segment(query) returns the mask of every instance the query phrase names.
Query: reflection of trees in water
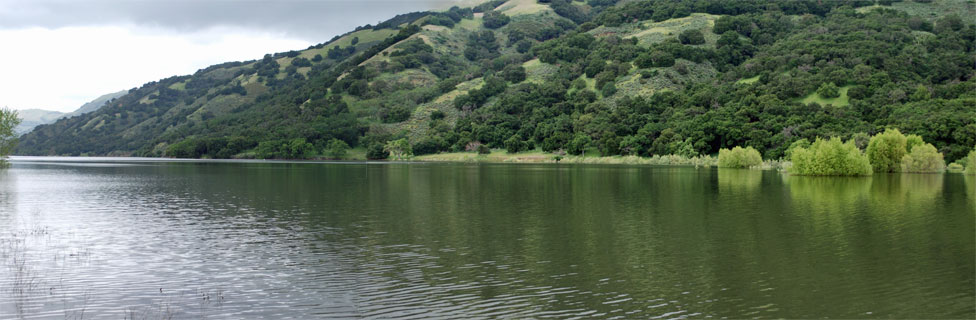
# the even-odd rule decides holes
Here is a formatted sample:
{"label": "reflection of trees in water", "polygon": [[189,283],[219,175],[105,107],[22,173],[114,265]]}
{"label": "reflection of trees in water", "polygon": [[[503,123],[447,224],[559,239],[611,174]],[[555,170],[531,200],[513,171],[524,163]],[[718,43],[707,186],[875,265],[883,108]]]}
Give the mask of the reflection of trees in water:
{"label": "reflection of trees in water", "polygon": [[728,192],[736,194],[751,194],[758,191],[761,184],[763,171],[759,170],[745,169],[734,169],[718,168],[718,184],[720,192],[724,193]]}
{"label": "reflection of trees in water", "polygon": [[930,212],[935,202],[941,197],[945,174],[880,174],[875,176],[871,187],[872,205],[889,213],[897,212],[916,213]]}
{"label": "reflection of trees in water", "polygon": [[869,197],[873,178],[869,177],[828,177],[783,175],[789,187],[791,196],[795,203],[805,207],[809,207],[817,211],[835,212],[839,211],[848,212],[851,207]]}
{"label": "reflection of trees in water", "polygon": [[968,175],[964,175],[964,179],[966,187],[967,195],[971,201],[976,202],[976,176],[966,174]]}

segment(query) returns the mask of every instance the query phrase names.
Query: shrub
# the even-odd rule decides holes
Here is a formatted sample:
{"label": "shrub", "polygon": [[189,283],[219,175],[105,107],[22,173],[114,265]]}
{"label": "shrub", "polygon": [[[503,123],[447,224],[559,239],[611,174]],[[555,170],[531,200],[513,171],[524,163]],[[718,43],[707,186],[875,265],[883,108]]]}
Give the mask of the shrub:
{"label": "shrub", "polygon": [[875,172],[893,172],[899,169],[902,158],[906,153],[907,138],[897,129],[887,129],[884,133],[878,134],[871,138],[868,144],[867,151],[867,155],[870,160],[870,164],[874,168]]}
{"label": "shrub", "polygon": [[377,160],[386,159],[389,157],[389,153],[384,149],[384,145],[380,143],[373,143],[368,146],[366,154],[367,159],[372,160]]}
{"label": "shrub", "polygon": [[694,29],[684,31],[679,35],[678,40],[683,44],[696,45],[705,44],[705,39],[701,31]]}
{"label": "shrub", "polygon": [[818,139],[808,148],[799,147],[793,150],[791,158],[793,165],[789,172],[796,175],[854,176],[863,175],[871,175],[872,167],[868,157],[859,150],[851,139],[845,143],[839,138],[835,138],[828,140]]}
{"label": "shrub", "polygon": [[726,168],[747,168],[761,164],[763,160],[759,152],[752,147],[741,148],[737,146],[731,149],[719,149],[718,166]]}
{"label": "shrub", "polygon": [[482,144],[478,146],[477,150],[478,154],[482,155],[486,155],[491,153],[491,151],[489,147],[486,145]]}
{"label": "shrub", "polygon": [[939,173],[945,170],[945,164],[943,155],[931,144],[924,143],[911,148],[911,151],[902,158],[901,172],[924,173]]}

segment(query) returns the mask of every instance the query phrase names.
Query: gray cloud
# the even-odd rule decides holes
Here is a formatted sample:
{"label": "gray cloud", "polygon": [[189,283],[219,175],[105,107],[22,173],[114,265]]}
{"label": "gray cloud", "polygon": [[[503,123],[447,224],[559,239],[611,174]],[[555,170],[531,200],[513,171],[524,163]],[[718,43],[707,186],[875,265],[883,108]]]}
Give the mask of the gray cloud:
{"label": "gray cloud", "polygon": [[283,33],[287,36],[300,38],[313,42],[323,42],[335,35],[350,31],[357,26],[376,23],[401,13],[446,8],[457,0],[239,0],[208,0],[204,1],[182,0],[165,1],[129,0],[0,0],[0,28],[15,28],[34,27],[55,28],[71,26],[113,25],[128,23],[170,29],[180,32],[190,32],[211,27],[224,26],[239,27]]}

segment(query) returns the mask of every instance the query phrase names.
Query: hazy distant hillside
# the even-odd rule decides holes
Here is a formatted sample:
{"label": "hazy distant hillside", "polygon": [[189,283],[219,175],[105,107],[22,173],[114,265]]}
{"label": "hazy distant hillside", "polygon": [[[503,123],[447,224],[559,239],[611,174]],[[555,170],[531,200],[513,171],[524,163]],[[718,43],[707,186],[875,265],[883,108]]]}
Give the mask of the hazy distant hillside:
{"label": "hazy distant hillside", "polygon": [[99,97],[89,102],[84,104],[76,110],[70,113],[64,115],[64,117],[70,117],[96,111],[103,106],[109,101],[116,98],[120,97],[128,93],[128,90],[122,90],[122,91],[106,94]]}
{"label": "hazy distant hillside", "polygon": [[38,125],[52,123],[64,115],[65,113],[54,111],[35,109],[29,109],[25,110],[18,110],[18,115],[22,122],[15,129],[15,134],[20,135],[28,132]]}
{"label": "hazy distant hillside", "polygon": [[97,111],[41,126],[23,138],[18,153],[36,155],[124,155],[225,158],[237,157],[303,158],[320,154],[338,139],[371,157],[384,158],[383,144],[405,138],[415,154],[462,150],[481,144],[513,151],[537,149],[575,154],[589,150],[605,155],[710,154],[732,146],[753,146],[767,158],[779,158],[794,141],[819,137],[861,137],[892,127],[924,137],[952,162],[976,146],[976,27],[968,17],[976,16],[973,2],[946,0],[919,1],[867,0],[838,1],[644,0],[622,1],[511,0],[486,2],[475,7],[402,14],[382,23],[363,27],[307,49],[266,55],[263,59],[214,65],[187,76],[176,76],[143,85]]}
{"label": "hazy distant hillside", "polygon": [[54,123],[58,119],[71,117],[95,111],[102,107],[110,100],[127,94],[127,90],[117,92],[103,95],[90,102],[86,103],[76,110],[69,113],[65,113],[54,111],[35,109],[22,110],[18,112],[19,116],[23,121],[15,129],[16,134],[21,135],[29,132],[37,126],[44,124]]}

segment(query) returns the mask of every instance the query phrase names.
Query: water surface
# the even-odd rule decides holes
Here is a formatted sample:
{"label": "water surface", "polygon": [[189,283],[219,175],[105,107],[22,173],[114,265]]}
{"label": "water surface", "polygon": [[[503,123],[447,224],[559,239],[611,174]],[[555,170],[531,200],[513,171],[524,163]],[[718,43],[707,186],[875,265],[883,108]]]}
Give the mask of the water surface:
{"label": "water surface", "polygon": [[0,318],[215,318],[519,318],[703,318],[708,317],[753,318],[973,318],[976,314],[976,195],[973,178],[960,175],[878,175],[868,178],[792,177],[769,171],[633,166],[239,162],[149,161],[142,159],[76,159],[18,158],[0,177]]}

